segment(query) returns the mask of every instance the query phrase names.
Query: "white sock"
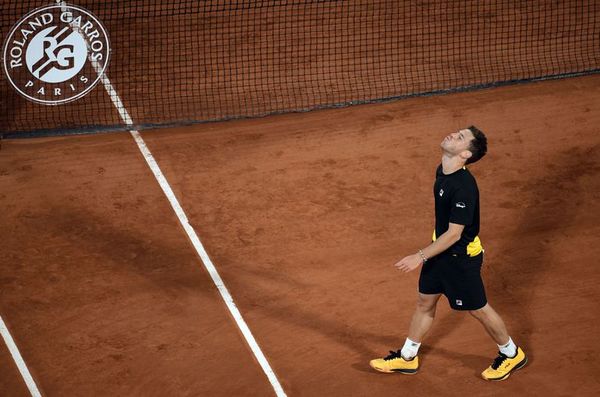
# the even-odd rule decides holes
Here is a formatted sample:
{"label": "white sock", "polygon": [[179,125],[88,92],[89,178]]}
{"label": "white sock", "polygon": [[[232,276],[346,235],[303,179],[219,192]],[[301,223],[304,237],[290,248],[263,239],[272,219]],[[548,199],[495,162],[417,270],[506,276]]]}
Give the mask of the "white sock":
{"label": "white sock", "polygon": [[498,345],[500,352],[511,358],[515,356],[517,347],[513,341],[509,336],[509,340],[507,344],[503,345]]}
{"label": "white sock", "polygon": [[401,350],[401,354],[404,359],[406,360],[410,360],[416,356],[418,352],[419,348],[421,344],[413,341],[408,338],[407,337],[404,345]]}

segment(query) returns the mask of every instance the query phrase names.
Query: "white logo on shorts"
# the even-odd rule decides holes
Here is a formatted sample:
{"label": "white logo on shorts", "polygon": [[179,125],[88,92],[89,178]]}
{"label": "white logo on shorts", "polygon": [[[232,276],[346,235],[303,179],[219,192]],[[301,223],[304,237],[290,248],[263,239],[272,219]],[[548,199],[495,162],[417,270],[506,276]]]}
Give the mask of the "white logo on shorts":
{"label": "white logo on shorts", "polygon": [[444,193],[444,190],[442,189],[440,189],[439,194],[440,197],[442,197]]}
{"label": "white logo on shorts", "polygon": [[461,202],[457,202],[459,203],[456,203],[456,207],[461,208],[466,208],[466,207],[465,203]]}
{"label": "white logo on shorts", "polygon": [[109,39],[105,29],[98,19],[91,13],[83,8],[64,4],[38,8],[25,16],[14,26],[8,35],[3,47],[4,70],[11,84],[19,94],[31,101],[42,104],[53,105],[69,102],[83,97],[97,84],[108,65],[110,53]]}
{"label": "white logo on shorts", "polygon": [[456,305],[460,306],[464,305],[463,304],[462,300],[456,300]]}

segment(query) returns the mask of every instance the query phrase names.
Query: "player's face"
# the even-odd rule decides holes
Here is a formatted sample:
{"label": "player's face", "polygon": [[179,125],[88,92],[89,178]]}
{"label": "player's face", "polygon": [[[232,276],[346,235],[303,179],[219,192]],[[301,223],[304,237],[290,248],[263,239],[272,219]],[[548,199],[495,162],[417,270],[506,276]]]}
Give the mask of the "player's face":
{"label": "player's face", "polygon": [[469,150],[470,145],[470,141],[474,139],[474,137],[471,131],[467,129],[464,129],[450,134],[445,137],[441,144],[442,149],[452,154],[457,155]]}

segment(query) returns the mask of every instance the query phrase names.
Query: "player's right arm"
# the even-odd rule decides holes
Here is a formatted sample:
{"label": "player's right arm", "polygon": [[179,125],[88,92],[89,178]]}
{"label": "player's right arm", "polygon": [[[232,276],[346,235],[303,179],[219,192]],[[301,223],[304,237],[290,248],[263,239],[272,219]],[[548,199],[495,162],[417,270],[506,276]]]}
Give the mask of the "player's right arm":
{"label": "player's right arm", "polygon": [[412,271],[424,262],[424,259],[428,259],[443,252],[460,240],[463,231],[465,226],[460,224],[450,223],[447,231],[441,235],[433,242],[419,252],[408,256],[399,261],[394,265],[400,270],[406,272]]}

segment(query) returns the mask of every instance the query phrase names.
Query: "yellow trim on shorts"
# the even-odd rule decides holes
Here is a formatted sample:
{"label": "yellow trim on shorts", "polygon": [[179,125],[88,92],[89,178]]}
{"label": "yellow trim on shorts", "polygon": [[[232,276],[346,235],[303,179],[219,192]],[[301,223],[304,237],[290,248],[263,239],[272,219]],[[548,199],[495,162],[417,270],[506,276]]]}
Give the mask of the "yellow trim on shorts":
{"label": "yellow trim on shorts", "polygon": [[[473,241],[468,244],[467,247],[467,253],[470,257],[474,257],[478,255],[482,252],[483,252],[483,248],[480,240],[478,236],[476,236]],[[435,229],[434,229],[432,237],[432,241],[436,241],[436,234]]]}

